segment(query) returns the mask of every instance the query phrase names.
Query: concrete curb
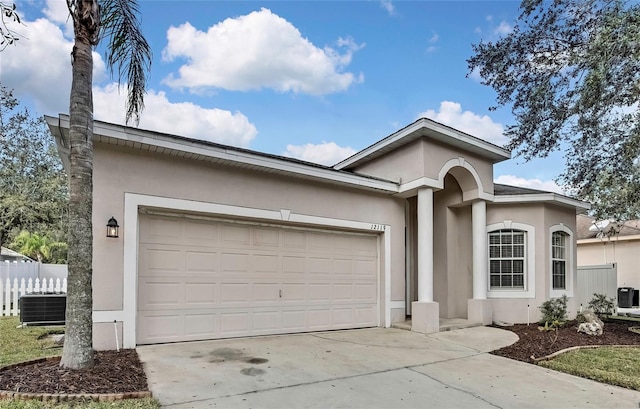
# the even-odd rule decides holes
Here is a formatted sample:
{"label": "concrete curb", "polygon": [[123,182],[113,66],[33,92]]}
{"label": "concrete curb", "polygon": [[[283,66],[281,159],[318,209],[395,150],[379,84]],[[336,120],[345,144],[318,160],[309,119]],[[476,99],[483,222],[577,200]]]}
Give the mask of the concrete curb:
{"label": "concrete curb", "polygon": [[636,345],[587,345],[585,346],[576,346],[557,351],[551,354],[544,357],[539,358],[531,357],[532,361],[536,364],[539,362],[549,360],[558,356],[562,354],[576,350],[583,349],[591,349],[604,347],[619,348],[640,348],[640,346]]}
{"label": "concrete curb", "polygon": [[[58,402],[79,401],[114,401],[127,399],[144,398],[151,398],[153,394],[149,391],[141,391],[118,393],[95,394],[85,393],[74,394],[66,393],[61,394],[41,393],[20,392],[14,391],[0,390],[0,399],[30,400],[31,399],[46,402],[50,402],[54,403]],[[18,363],[5,366],[0,368],[0,373],[5,370],[21,366],[25,366],[47,361],[56,361],[61,359],[58,355],[53,357],[47,357]]]}

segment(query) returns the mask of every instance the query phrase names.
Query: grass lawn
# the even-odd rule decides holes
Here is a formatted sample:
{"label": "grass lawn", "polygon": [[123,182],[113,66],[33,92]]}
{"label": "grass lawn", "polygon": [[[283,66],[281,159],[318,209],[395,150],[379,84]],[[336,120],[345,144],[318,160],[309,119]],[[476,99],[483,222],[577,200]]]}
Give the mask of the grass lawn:
{"label": "grass lawn", "polygon": [[640,351],[639,347],[601,347],[597,348],[582,349],[565,353],[551,360],[539,362],[541,366],[605,383],[619,386],[640,391]]}
{"label": "grass lawn", "polygon": [[[18,329],[19,321],[17,317],[0,317],[0,367],[19,362],[50,356],[60,356],[63,348],[55,345],[56,342],[42,338],[48,334],[64,333],[64,326],[50,327],[35,326]],[[154,399],[129,399],[112,402],[71,402],[56,404],[31,400],[24,401],[12,400],[0,400],[0,409],[54,409],[77,408],[104,409],[108,408],[117,409],[155,409],[160,408],[159,402]]]}

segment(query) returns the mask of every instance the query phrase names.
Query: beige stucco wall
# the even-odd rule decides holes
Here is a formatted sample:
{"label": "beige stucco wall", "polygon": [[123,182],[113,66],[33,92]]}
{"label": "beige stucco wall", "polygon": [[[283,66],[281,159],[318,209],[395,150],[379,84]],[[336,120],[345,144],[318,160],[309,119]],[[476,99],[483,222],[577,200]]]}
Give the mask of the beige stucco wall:
{"label": "beige stucco wall", "polygon": [[407,183],[424,177],[435,180],[440,180],[440,172],[448,161],[463,158],[477,173],[485,193],[493,194],[493,167],[491,162],[472,153],[463,151],[426,138],[422,138],[408,144],[352,169],[357,173],[378,177],[400,183]]}
{"label": "beige stucco wall", "polygon": [[614,236],[611,240],[607,239],[600,240],[598,239],[581,241],[577,247],[577,258],[579,266],[598,265],[613,263],[617,263],[617,287],[632,287],[636,289],[640,288],[640,237],[629,240],[616,240]]}
{"label": "beige stucco wall", "polygon": [[[535,228],[535,298],[491,298],[493,310],[493,320],[517,323],[527,322],[528,316],[532,323],[540,319],[539,307],[549,296],[550,291],[551,239],[550,227],[562,223],[575,234],[575,209],[546,204],[524,204],[522,205],[489,205],[487,211],[487,225],[503,222],[506,220],[531,225]],[[568,303],[569,317],[575,317],[577,308],[575,296],[570,298]],[[575,287],[576,273],[576,264],[574,261],[571,273],[573,277],[573,284]],[[576,246],[573,244],[573,260],[576,260]]]}
{"label": "beige stucco wall", "polygon": [[[123,246],[122,233],[129,227],[124,224],[124,196],[125,192],[270,210],[288,209],[295,213],[339,219],[386,224],[391,226],[391,301],[401,301],[405,299],[404,252],[404,199],[394,198],[382,193],[344,188],[336,185],[321,184],[300,179],[290,178],[193,160],[187,160],[172,156],[131,150],[97,142],[94,147],[94,263],[94,310],[120,310],[123,306]],[[113,215],[120,223],[121,239],[109,239],[105,237],[105,223]],[[384,277],[381,276],[381,294],[384,294]],[[387,255],[383,254],[380,262],[382,275],[384,259]],[[395,312],[392,316],[396,319],[404,313]]]}
{"label": "beige stucco wall", "polygon": [[384,155],[369,161],[351,170],[357,173],[373,176],[400,183],[405,183],[419,178],[424,176],[424,157],[421,147],[423,143],[421,140],[416,140]]}

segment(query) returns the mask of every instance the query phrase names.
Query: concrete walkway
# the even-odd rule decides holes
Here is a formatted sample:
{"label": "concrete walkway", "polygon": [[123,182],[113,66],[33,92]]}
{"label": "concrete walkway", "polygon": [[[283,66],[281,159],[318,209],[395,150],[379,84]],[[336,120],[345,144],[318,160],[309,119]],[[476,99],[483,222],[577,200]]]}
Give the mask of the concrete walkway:
{"label": "concrete walkway", "polygon": [[166,408],[356,408],[539,408],[592,407],[639,408],[640,393],[599,383],[485,353],[518,340],[514,333],[495,328],[476,327],[425,336],[407,331],[381,328],[197,342],[139,347],[138,352],[145,366],[151,390]]}

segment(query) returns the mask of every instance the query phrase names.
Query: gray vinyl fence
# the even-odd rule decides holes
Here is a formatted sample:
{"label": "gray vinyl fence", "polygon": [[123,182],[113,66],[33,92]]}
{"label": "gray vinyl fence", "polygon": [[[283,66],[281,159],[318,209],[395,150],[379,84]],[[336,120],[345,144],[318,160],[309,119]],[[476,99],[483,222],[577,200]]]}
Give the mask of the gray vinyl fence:
{"label": "gray vinyl fence", "polygon": [[608,298],[613,298],[617,306],[617,265],[614,262],[613,264],[582,266],[577,267],[577,285],[576,287],[578,304],[586,308],[594,293],[602,294],[606,294]]}

